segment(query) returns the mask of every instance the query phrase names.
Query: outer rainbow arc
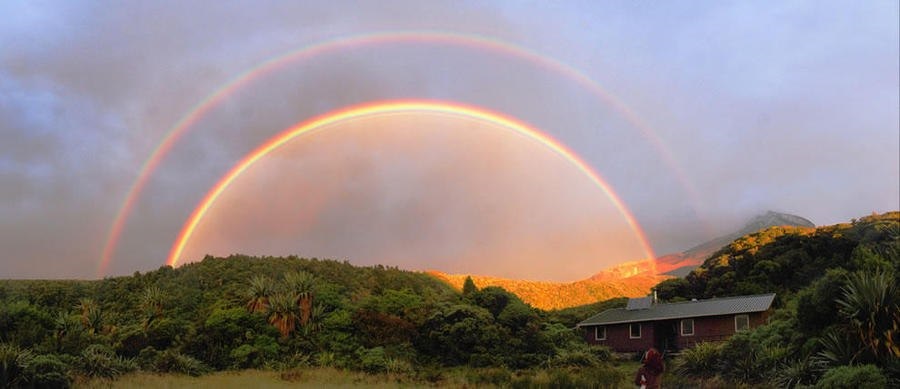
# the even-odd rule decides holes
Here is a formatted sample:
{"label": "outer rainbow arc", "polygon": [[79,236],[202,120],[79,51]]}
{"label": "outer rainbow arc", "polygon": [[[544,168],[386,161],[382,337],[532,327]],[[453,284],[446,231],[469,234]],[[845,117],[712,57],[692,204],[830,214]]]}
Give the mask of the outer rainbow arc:
{"label": "outer rainbow arc", "polygon": [[172,247],[166,265],[176,266],[187,243],[193,234],[198,224],[218,198],[239,176],[257,161],[296,137],[342,121],[362,118],[367,116],[409,112],[423,112],[449,114],[479,119],[502,126],[527,137],[549,148],[570,162],[594,182],[613,203],[637,237],[647,258],[656,257],[644,233],[627,207],[603,179],[573,152],[551,137],[518,120],[479,108],[449,102],[418,100],[390,101],[378,102],[351,107],[310,119],[273,137],[248,154],[227,173],[218,182],[204,197],[183,226]]}
{"label": "outer rainbow arc", "polygon": [[244,86],[258,78],[294,61],[309,59],[329,52],[375,44],[408,43],[436,43],[487,50],[526,60],[557,72],[588,89],[593,95],[619,112],[657,149],[668,166],[675,171],[676,176],[691,197],[695,211],[699,210],[698,193],[662,141],[645,122],[623,103],[608,93],[593,80],[576,69],[555,59],[546,57],[532,50],[497,40],[477,36],[454,33],[429,31],[405,31],[342,37],[307,46],[269,59],[229,80],[226,84],[209,94],[169,129],[163,139],[140,168],[137,178],[128,190],[124,201],[117,213],[106,239],[97,271],[98,276],[102,276],[111,260],[127,221],[140,195],[148,183],[150,175],[157,169],[163,159],[187,130],[218,104]]}

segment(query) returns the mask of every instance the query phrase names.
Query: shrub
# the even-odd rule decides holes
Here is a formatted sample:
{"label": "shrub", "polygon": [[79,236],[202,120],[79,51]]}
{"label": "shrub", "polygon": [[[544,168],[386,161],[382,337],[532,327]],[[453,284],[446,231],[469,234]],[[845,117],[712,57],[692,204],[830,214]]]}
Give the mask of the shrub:
{"label": "shrub", "polygon": [[673,363],[673,370],[679,375],[702,380],[710,378],[716,375],[722,355],[723,343],[704,342],[698,344],[691,348],[684,350]]}
{"label": "shrub", "polygon": [[70,384],[69,378],[67,372],[69,367],[55,355],[39,355],[30,360],[24,372],[28,382],[29,386],[39,388],[68,388]]}
{"label": "shrub", "polygon": [[315,356],[315,361],[317,366],[324,367],[335,367],[337,359],[335,352],[321,352]]}
{"label": "shrub", "polygon": [[386,371],[391,374],[408,375],[413,372],[412,366],[408,361],[398,358],[387,358],[386,363]]}
{"label": "shrub", "polygon": [[789,363],[780,365],[776,370],[772,382],[776,387],[787,388],[801,387],[814,384],[819,378],[821,372],[826,365],[818,359],[813,357],[808,357],[803,359],[789,362]]}
{"label": "shrub", "polygon": [[32,353],[28,350],[24,350],[15,345],[10,344],[0,343],[0,387],[13,387],[22,382],[25,378],[24,370],[33,357]]}
{"label": "shrub", "polygon": [[869,389],[877,389],[887,387],[887,379],[878,367],[871,365],[863,365],[859,366],[842,366],[827,371],[816,385],[816,388],[846,388]]}
{"label": "shrub", "polygon": [[89,377],[114,378],[125,373],[133,371],[137,369],[137,365],[135,361],[117,356],[108,346],[98,344],[94,344],[86,348],[77,362],[77,370],[82,374]]}
{"label": "shrub", "polygon": [[580,366],[596,366],[600,361],[594,354],[586,350],[561,350],[551,361],[551,365],[555,367]]}
{"label": "shrub", "polygon": [[387,371],[387,359],[386,359],[383,347],[376,347],[371,349],[366,349],[360,353],[360,359],[361,361],[360,366],[362,370],[368,373],[381,373]]}
{"label": "shrub", "polygon": [[192,376],[199,376],[208,372],[209,370],[201,361],[173,350],[167,350],[158,354],[154,366],[155,372],[170,373],[175,373],[184,374]]}

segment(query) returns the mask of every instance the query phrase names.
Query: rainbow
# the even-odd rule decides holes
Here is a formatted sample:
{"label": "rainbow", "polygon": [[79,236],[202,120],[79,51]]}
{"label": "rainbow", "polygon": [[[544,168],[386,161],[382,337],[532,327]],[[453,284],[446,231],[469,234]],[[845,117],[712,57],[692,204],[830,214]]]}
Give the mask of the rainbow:
{"label": "rainbow", "polygon": [[395,44],[429,44],[455,46],[501,54],[533,63],[541,67],[557,73],[582,86],[603,103],[613,108],[641,133],[660,154],[663,160],[674,172],[679,181],[692,200],[695,213],[700,209],[697,192],[665,145],[646,123],[622,102],[608,93],[594,81],[573,67],[525,48],[497,40],[476,36],[444,32],[422,31],[407,31],[360,35],[333,39],[307,46],[269,59],[238,75],[208,95],[191,109],[167,131],[162,140],[141,167],[114,219],[106,238],[97,272],[98,276],[103,276],[115,252],[126,223],[151,176],[158,168],[164,158],[187,131],[220,103],[248,84],[291,63],[302,61],[326,54],[365,46]]}
{"label": "rainbow", "polygon": [[314,132],[343,121],[356,120],[379,115],[388,115],[408,112],[438,114],[466,117],[498,125],[540,143],[561,156],[589,178],[609,198],[638,238],[647,259],[656,257],[644,233],[629,210],[605,181],[578,156],[555,139],[522,122],[506,116],[479,108],[451,102],[419,100],[377,102],[351,107],[322,115],[303,122],[272,137],[242,159],[218,181],[199,203],[185,223],[172,246],[166,263],[171,266],[176,266],[186,245],[193,234],[198,224],[223,192],[244,172],[256,162],[296,137]]}

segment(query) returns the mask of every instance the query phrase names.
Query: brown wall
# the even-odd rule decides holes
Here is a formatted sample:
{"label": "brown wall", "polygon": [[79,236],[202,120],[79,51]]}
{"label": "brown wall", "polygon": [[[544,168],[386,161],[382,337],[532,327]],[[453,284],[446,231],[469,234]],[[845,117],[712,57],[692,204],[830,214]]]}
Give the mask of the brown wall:
{"label": "brown wall", "polygon": [[[594,339],[594,326],[583,327],[583,335],[588,343],[607,346],[618,352],[629,352],[644,351],[653,346],[659,347],[661,345],[654,345],[654,328],[655,322],[642,322],[642,335],[640,339],[629,339],[629,324],[616,324],[606,326],[607,330],[606,340],[599,341]],[[676,341],[679,348],[685,348],[690,347],[697,343],[713,341],[724,341],[734,334],[734,315],[721,315],[723,316],[701,317],[694,318],[694,336],[682,336],[680,330],[680,320],[676,320],[677,326]],[[751,328],[755,328],[766,323],[768,312],[758,312],[749,314]],[[672,323],[660,322],[657,324],[669,326]]]}
{"label": "brown wall", "polygon": [[606,326],[607,328],[606,340],[595,340],[595,333],[593,327],[584,327],[585,332],[584,334],[586,341],[590,344],[602,345],[607,346],[618,352],[630,352],[645,351],[653,346],[654,338],[654,327],[652,322],[642,322],[641,337],[638,339],[629,339],[629,324],[619,324]]}

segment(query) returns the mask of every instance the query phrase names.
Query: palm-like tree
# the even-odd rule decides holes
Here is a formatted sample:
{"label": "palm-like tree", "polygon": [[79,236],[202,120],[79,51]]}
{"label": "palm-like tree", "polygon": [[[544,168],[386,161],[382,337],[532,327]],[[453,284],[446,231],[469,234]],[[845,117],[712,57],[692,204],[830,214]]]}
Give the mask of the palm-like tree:
{"label": "palm-like tree", "polygon": [[81,312],[81,319],[82,323],[86,328],[88,325],[87,317],[89,311],[95,307],[96,307],[96,303],[93,299],[87,298],[80,298],[78,304],[74,307]]}
{"label": "palm-like tree", "polygon": [[140,305],[145,315],[144,322],[145,331],[154,320],[162,316],[164,295],[160,288],[154,286],[146,288],[141,296],[141,301]]}
{"label": "palm-like tree", "polygon": [[63,339],[67,336],[77,331],[79,323],[77,319],[75,319],[65,311],[59,311],[54,321],[55,332],[57,351],[60,351]]}
{"label": "palm-like tree", "polygon": [[86,316],[86,320],[87,324],[86,328],[91,334],[100,333],[103,329],[103,315],[101,310],[98,305],[93,307],[89,309]]}
{"label": "palm-like tree", "polygon": [[324,326],[322,319],[325,310],[323,306],[316,304],[311,310],[306,324],[303,328],[305,333],[308,334],[322,330]]}
{"label": "palm-like tree", "polygon": [[272,295],[268,298],[268,321],[279,330],[283,338],[287,338],[295,329],[299,318],[297,313],[296,296],[290,293],[280,292]]}
{"label": "palm-like tree", "polygon": [[889,357],[900,357],[900,339],[897,334],[900,329],[900,292],[892,274],[882,270],[874,273],[854,273],[849,278],[847,286],[843,288],[843,296],[837,300],[841,313],[849,322],[851,328],[855,331],[865,350],[876,358]]}
{"label": "palm-like tree", "polygon": [[284,275],[285,286],[287,291],[295,296],[296,304],[300,309],[300,324],[304,326],[309,323],[313,308],[313,297],[314,277],[311,273],[304,271],[290,272]]}
{"label": "palm-like tree", "polygon": [[251,312],[267,312],[269,307],[269,300],[276,290],[274,282],[268,277],[260,275],[257,275],[250,279],[248,292],[249,300],[247,303],[247,309]]}

